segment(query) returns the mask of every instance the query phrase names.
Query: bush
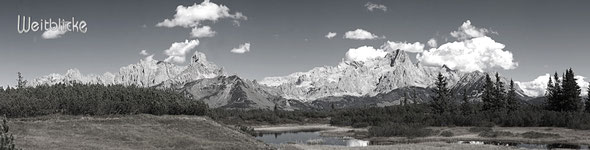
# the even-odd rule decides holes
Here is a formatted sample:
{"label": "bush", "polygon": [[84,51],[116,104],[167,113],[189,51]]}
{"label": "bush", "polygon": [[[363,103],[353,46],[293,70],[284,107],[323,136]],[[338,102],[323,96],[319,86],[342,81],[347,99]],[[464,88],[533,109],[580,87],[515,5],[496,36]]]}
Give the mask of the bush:
{"label": "bush", "polygon": [[9,133],[9,127],[7,124],[6,116],[2,118],[2,123],[0,126],[0,150],[16,150],[14,142],[14,138],[12,134]]}
{"label": "bush", "polygon": [[491,132],[492,130],[492,128],[490,127],[473,127],[469,129],[469,132],[475,133],[486,132]]}
{"label": "bush", "polygon": [[529,138],[533,139],[542,138],[554,138],[561,137],[560,135],[556,134],[548,133],[544,133],[532,131],[528,131],[530,132],[526,132],[522,134],[521,135],[525,138]]}
{"label": "bush", "polygon": [[256,130],[255,132],[254,128],[246,126],[240,125],[236,125],[236,129],[237,128],[241,131],[253,136],[256,136]]}
{"label": "bush", "polygon": [[454,136],[454,133],[449,131],[444,131],[439,135],[446,137],[450,137]]}
{"label": "bush", "polygon": [[392,123],[391,124],[387,124],[376,126],[374,126],[369,129],[369,133],[371,136],[378,137],[385,137],[396,136],[412,138],[419,137],[424,137],[432,135],[434,131],[431,129],[424,128],[424,127],[417,124]]}
{"label": "bush", "polygon": [[504,131],[484,131],[486,132],[482,132],[478,135],[481,137],[485,137],[492,138],[504,136],[514,136],[514,134],[510,132]]}

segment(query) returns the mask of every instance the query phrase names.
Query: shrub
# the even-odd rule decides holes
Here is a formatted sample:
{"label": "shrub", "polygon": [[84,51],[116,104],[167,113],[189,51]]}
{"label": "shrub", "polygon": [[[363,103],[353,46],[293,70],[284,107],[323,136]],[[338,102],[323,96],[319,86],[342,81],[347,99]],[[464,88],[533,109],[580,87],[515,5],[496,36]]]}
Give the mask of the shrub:
{"label": "shrub", "polygon": [[369,129],[369,133],[371,136],[380,137],[385,137],[396,136],[412,138],[419,137],[424,137],[432,135],[434,131],[431,129],[424,128],[423,126],[416,124],[394,123],[390,123],[381,125],[377,126],[374,126]]}
{"label": "shrub", "polygon": [[0,150],[16,150],[14,142],[14,138],[12,134],[9,133],[9,127],[7,124],[6,116],[2,118],[2,123],[0,126]]}
{"label": "shrub", "polygon": [[561,136],[557,134],[547,133],[538,132],[532,131],[528,131],[530,132],[526,132],[522,134],[521,135],[525,138],[530,138],[534,139],[541,138],[554,138],[561,137]]}
{"label": "shrub", "polygon": [[475,133],[486,132],[491,132],[492,130],[492,128],[490,127],[473,127],[469,129],[469,132]]}
{"label": "shrub", "polygon": [[449,131],[444,131],[439,135],[446,137],[450,137],[454,136],[454,133]]}
{"label": "shrub", "polygon": [[257,135],[256,134],[256,130],[255,132],[254,128],[246,126],[240,125],[236,125],[236,129],[237,128],[241,131],[253,136]]}
{"label": "shrub", "polygon": [[482,132],[478,135],[481,137],[485,137],[492,138],[504,136],[514,136],[514,134],[510,132],[504,131],[484,131],[486,132]]}

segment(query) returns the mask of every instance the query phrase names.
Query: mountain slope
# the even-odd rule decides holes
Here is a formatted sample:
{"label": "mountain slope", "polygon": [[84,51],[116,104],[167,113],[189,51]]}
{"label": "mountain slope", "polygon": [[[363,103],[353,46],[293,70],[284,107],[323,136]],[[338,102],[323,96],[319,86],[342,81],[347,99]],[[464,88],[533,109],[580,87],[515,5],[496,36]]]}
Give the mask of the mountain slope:
{"label": "mountain slope", "polygon": [[168,87],[181,84],[187,82],[205,78],[211,78],[225,74],[223,69],[212,63],[208,62],[204,54],[197,51],[191,58],[191,62],[186,66],[181,66],[166,62],[154,60],[149,57],[145,59],[141,60],[137,64],[133,64],[120,68],[119,72],[114,74],[108,72],[102,75],[92,75],[94,74],[85,75],[81,74],[79,70],[75,69],[68,70],[66,74],[62,75],[58,74],[52,74],[37,78],[31,81],[30,86],[47,85],[51,85],[59,83],[65,83],[67,84],[72,82],[83,83],[89,83],[111,85],[111,84],[134,85],[142,87],[149,87],[157,85],[161,85]]}

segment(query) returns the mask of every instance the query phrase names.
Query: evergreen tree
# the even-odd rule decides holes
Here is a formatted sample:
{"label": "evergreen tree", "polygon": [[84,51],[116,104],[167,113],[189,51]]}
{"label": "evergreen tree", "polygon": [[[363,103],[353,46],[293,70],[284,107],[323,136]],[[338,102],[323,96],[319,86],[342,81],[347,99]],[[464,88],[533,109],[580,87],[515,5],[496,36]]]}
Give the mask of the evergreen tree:
{"label": "evergreen tree", "polygon": [[588,91],[585,105],[585,112],[590,113],[590,83],[587,90],[587,93]]}
{"label": "evergreen tree", "polygon": [[17,72],[17,77],[18,75],[17,82],[17,88],[20,89],[24,88],[25,87],[27,82],[22,75],[21,72]]}
{"label": "evergreen tree", "polygon": [[18,148],[15,148],[14,137],[13,135],[9,133],[9,127],[7,124],[6,116],[5,115],[2,119],[2,124],[0,124],[0,150],[15,150]]}
{"label": "evergreen tree", "polygon": [[563,78],[562,85],[563,95],[561,111],[581,111],[583,107],[581,106],[582,104],[581,98],[580,93],[581,95],[581,90],[578,84],[577,84],[573,70],[570,68],[568,71],[567,69],[565,75]]}
{"label": "evergreen tree", "polygon": [[462,102],[461,107],[462,116],[463,115],[471,115],[469,114],[473,113],[473,109],[472,105],[469,101],[469,99],[467,89],[464,89]]}
{"label": "evergreen tree", "polygon": [[519,107],[519,101],[516,94],[516,90],[514,86],[514,82],[511,78],[510,85],[506,100],[507,102],[507,108],[511,111],[517,110]]}
{"label": "evergreen tree", "polygon": [[558,74],[556,71],[555,73],[552,80],[550,77],[548,84],[548,88],[547,89],[545,106],[547,110],[557,111],[561,111],[563,107],[561,102],[562,92],[561,83],[559,79]]}
{"label": "evergreen tree", "polygon": [[404,96],[402,104],[403,106],[407,106],[408,104],[408,94],[406,93],[404,93]]}
{"label": "evergreen tree", "polygon": [[433,97],[432,96],[433,101],[431,102],[431,106],[434,112],[437,113],[441,114],[447,112],[451,112],[453,111],[453,107],[451,97],[451,93],[449,89],[447,88],[447,84],[446,77],[444,77],[440,72],[437,77],[437,80],[435,84],[436,86],[433,90],[434,94],[435,93]]}
{"label": "evergreen tree", "polygon": [[494,106],[497,110],[506,108],[507,104],[505,97],[506,97],[506,92],[504,87],[504,83],[502,82],[500,77],[498,73],[496,71],[495,78],[496,76],[496,80],[495,87],[493,97],[493,108]]}
{"label": "evergreen tree", "polygon": [[489,75],[490,74],[486,74],[483,90],[482,97],[483,106],[482,109],[485,110],[493,110],[495,109],[493,103],[494,105],[494,95],[493,97],[495,90],[494,84],[492,81]]}

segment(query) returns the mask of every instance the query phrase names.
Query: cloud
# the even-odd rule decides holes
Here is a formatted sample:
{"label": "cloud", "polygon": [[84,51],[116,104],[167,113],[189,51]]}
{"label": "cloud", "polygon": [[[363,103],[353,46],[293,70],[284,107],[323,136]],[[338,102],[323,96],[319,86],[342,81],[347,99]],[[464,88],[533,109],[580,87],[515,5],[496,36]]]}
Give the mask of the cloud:
{"label": "cloud", "polygon": [[344,38],[348,39],[361,40],[377,39],[379,38],[378,36],[367,31],[362,29],[357,29],[353,31],[347,31],[344,36]]}
{"label": "cloud", "polygon": [[366,10],[372,11],[376,9],[384,11],[384,12],[387,11],[387,7],[385,5],[370,3],[372,2],[367,2],[364,6],[368,9]]}
{"label": "cloud", "polygon": [[471,38],[483,37],[487,35],[486,34],[490,32],[488,29],[482,28],[478,28],[472,25],[470,20],[466,20],[458,29],[458,31],[454,31],[450,33],[451,35],[452,36],[460,40],[463,40]]}
{"label": "cloud", "polygon": [[229,52],[235,53],[242,54],[250,51],[250,43],[246,43],[239,45],[239,47],[238,48],[234,48]]}
{"label": "cloud", "polygon": [[168,59],[167,57],[164,61],[167,62],[184,63],[185,61],[186,56],[187,52],[188,52],[193,49],[197,46],[199,45],[199,40],[194,40],[188,41],[190,40],[186,40],[183,42],[177,42],[173,43],[169,49],[164,50],[164,54],[168,55]]}
{"label": "cloud", "polygon": [[324,36],[329,39],[330,39],[336,36],[338,34],[334,32],[330,32],[326,35]]}
{"label": "cloud", "polygon": [[422,44],[418,42],[413,43],[401,42],[394,42],[388,41],[380,48],[382,49],[390,51],[396,50],[398,49],[413,53],[417,53],[425,51],[424,50],[424,44]]}
{"label": "cloud", "polygon": [[192,28],[191,35],[193,37],[199,38],[204,37],[212,37],[217,33],[214,31],[212,31],[210,26],[205,26],[201,27],[196,27]]}
{"label": "cloud", "polygon": [[[523,90],[526,95],[534,97],[544,96],[550,76],[553,81],[553,77],[549,74],[545,74],[538,77],[532,81],[524,82],[515,81],[515,83],[519,85],[519,87]],[[581,94],[583,95],[587,95],[587,89],[589,84],[588,81],[585,81],[585,77],[579,75],[575,77],[577,83],[581,88]]]}
{"label": "cloud", "polygon": [[45,39],[54,39],[59,38],[67,32],[67,30],[63,28],[59,27],[55,27],[50,29],[42,33],[42,38]]}
{"label": "cloud", "polygon": [[145,56],[149,55],[149,53],[147,53],[147,50],[141,50],[139,54]]}
{"label": "cloud", "polygon": [[427,44],[431,47],[437,47],[438,45],[436,39],[432,38],[428,40]]}
{"label": "cloud", "polygon": [[489,31],[473,27],[468,19],[458,30],[450,33],[459,40],[443,44],[438,47],[434,47],[421,53],[416,56],[419,61],[424,64],[429,65],[441,66],[444,65],[448,66],[449,68],[465,72],[480,71],[493,68],[501,68],[507,70],[517,68],[518,63],[514,62],[513,55],[510,51],[504,51],[505,45],[497,42],[484,34]]}
{"label": "cloud", "polygon": [[357,48],[352,48],[347,51],[345,55],[345,59],[348,61],[365,61],[373,59],[383,57],[388,53],[381,49],[375,49],[374,47],[370,46],[362,46]]}
{"label": "cloud", "polygon": [[196,37],[209,37],[214,36],[214,33],[209,26],[204,26],[199,28],[204,21],[209,21],[214,23],[221,19],[232,19],[233,24],[237,26],[240,24],[239,20],[247,20],[247,17],[240,12],[236,12],[233,14],[230,13],[230,9],[226,6],[213,3],[208,0],[204,0],[203,2],[199,4],[195,3],[191,6],[185,6],[181,5],[177,6],[175,16],[171,19],[166,19],[156,24],[157,27],[169,27],[167,28],[177,27],[192,28],[191,36]]}

